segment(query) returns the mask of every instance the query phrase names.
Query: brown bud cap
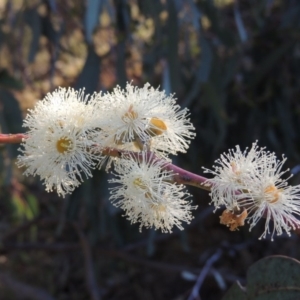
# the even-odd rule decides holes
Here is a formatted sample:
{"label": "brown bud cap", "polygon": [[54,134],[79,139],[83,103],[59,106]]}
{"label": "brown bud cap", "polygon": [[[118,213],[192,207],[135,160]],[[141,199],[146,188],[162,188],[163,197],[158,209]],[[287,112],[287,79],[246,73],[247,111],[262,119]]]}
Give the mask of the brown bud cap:
{"label": "brown bud cap", "polygon": [[229,227],[230,231],[233,231],[238,230],[239,225],[240,226],[244,226],[244,222],[248,214],[246,209],[244,209],[242,213],[238,214],[237,214],[226,209],[226,211],[225,209],[220,217],[220,224],[227,225],[225,226]]}

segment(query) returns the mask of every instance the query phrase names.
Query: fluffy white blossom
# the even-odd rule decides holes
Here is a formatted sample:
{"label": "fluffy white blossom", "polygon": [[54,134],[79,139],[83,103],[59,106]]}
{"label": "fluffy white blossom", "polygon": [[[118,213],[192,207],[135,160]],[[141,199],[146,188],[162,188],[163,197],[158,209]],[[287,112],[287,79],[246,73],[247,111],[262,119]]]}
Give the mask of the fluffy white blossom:
{"label": "fluffy white blossom", "polygon": [[[24,174],[29,175],[39,175],[44,182],[47,192],[56,189],[58,194],[64,195],[73,191],[83,180],[83,176],[92,177],[91,169],[96,165],[93,161],[96,157],[91,153],[90,148],[93,144],[97,131],[94,127],[94,123],[97,116],[93,104],[88,104],[89,96],[85,96],[83,91],[76,91],[73,89],[60,88],[49,94],[43,100],[38,102],[34,109],[30,110],[24,122],[23,126],[29,129],[27,133],[28,138],[24,139],[22,143],[23,148],[19,150],[23,153],[18,158],[17,165],[27,167]],[[98,97],[96,93],[92,98]]]}
{"label": "fluffy white blossom", "polygon": [[[241,151],[238,145],[235,150],[230,150],[228,154],[223,154],[219,160],[217,160],[218,166],[214,166],[214,171],[205,169],[205,173],[212,173],[215,177],[207,181],[211,186],[211,194],[212,202],[217,208],[223,205],[227,208],[221,219],[221,223],[234,228],[237,220],[243,224],[238,218],[243,215],[250,224],[250,230],[256,225],[261,218],[265,218],[265,229],[260,238],[264,238],[271,233],[271,238],[273,239],[274,234],[280,235],[284,232],[290,234],[291,229],[295,229],[300,227],[300,221],[296,216],[300,216],[300,186],[289,186],[287,180],[291,177],[284,179],[281,177],[289,170],[281,171],[286,158],[281,161],[277,159],[275,154],[268,152],[263,148],[259,148],[255,142],[250,150]],[[271,230],[270,220],[273,220],[273,229]]]}
{"label": "fluffy white blossom", "polygon": [[191,206],[191,204],[187,199],[190,195],[184,190],[184,186],[171,183],[172,179],[172,173],[163,169],[165,162],[158,160],[154,160],[152,155],[149,156],[143,151],[141,162],[137,161],[134,157],[120,160],[115,166],[116,171],[115,178],[109,181],[117,186],[111,188],[111,195],[110,199],[114,205],[124,210],[127,217],[132,223],[140,222],[140,230],[142,227],[160,229],[164,232],[172,232],[172,228],[175,226],[182,230],[182,222],[190,223],[192,218],[191,210],[196,209],[196,206]]}
{"label": "fluffy white blossom", "polygon": [[95,105],[101,98],[101,94],[94,93],[92,96],[88,95],[85,95],[84,90],[77,91],[72,88],[59,88],[54,91],[46,95],[43,100],[38,101],[33,109],[29,109],[28,112],[29,112],[24,121],[24,125],[22,126],[29,128],[29,131],[38,130],[42,127],[48,127],[47,122],[50,119],[55,119],[63,125],[65,122],[69,123],[73,122],[74,127],[77,127],[83,130],[90,130],[91,127],[96,126],[96,121],[99,120],[99,115],[101,106],[98,106],[96,112]]}
{"label": "fluffy white blossom", "polygon": [[205,173],[210,173],[214,175],[213,179],[208,179],[207,183],[211,185],[211,191],[210,196],[215,207],[218,208],[223,205],[227,207],[237,207],[237,202],[240,198],[247,197],[244,193],[245,183],[250,181],[254,174],[256,174],[263,165],[267,164],[270,159],[275,155],[271,153],[266,152],[264,148],[259,148],[256,142],[252,144],[251,150],[247,148],[243,152],[238,145],[235,149],[230,149],[228,153],[223,153],[220,158],[215,161],[216,165],[212,166],[214,170],[203,168]]}
{"label": "fluffy white blossom", "polygon": [[194,128],[189,119],[187,109],[180,110],[173,96],[168,96],[162,91],[155,89],[148,84],[141,88],[137,88],[128,82],[124,91],[118,86],[112,92],[101,95],[101,105],[106,110],[104,124],[101,125],[103,135],[99,137],[107,147],[113,147],[125,149],[135,149],[135,151],[143,151],[145,144],[149,150],[167,155],[170,153],[175,154],[178,152],[185,152],[189,145],[189,139],[193,138],[195,134],[192,132]]}
{"label": "fluffy white blossom", "polygon": [[[240,201],[240,206],[245,207],[248,211],[249,216],[248,221],[250,224],[250,230],[255,226],[262,217],[265,219],[265,229],[260,238],[264,238],[271,233],[272,241],[274,234],[280,235],[285,231],[289,236],[291,230],[300,227],[300,221],[296,216],[300,217],[300,185],[290,186],[287,181],[291,176],[286,179],[281,178],[288,170],[282,172],[282,167],[287,158],[278,161],[274,155],[270,161],[269,159],[268,164],[262,165],[257,175],[252,178],[251,182],[247,182],[247,187],[250,197],[244,199]],[[273,225],[269,225],[271,220],[273,221]],[[270,226],[274,228],[271,231]]]}

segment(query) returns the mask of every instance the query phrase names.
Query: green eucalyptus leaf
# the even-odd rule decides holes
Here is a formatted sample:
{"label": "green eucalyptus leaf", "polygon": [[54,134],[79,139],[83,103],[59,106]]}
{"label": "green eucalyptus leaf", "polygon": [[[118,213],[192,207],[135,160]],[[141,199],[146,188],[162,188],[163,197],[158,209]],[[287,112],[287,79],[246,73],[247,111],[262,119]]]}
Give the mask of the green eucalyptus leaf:
{"label": "green eucalyptus leaf", "polygon": [[283,56],[290,52],[295,43],[294,40],[292,40],[287,42],[280,45],[279,47],[275,48],[273,52],[268,54],[267,56],[262,59],[255,73],[249,83],[249,87],[253,89],[257,87],[257,86],[268,74]]}
{"label": "green eucalyptus leaf", "polygon": [[200,91],[203,83],[204,83],[208,82],[211,70],[213,59],[213,52],[208,40],[203,37],[200,38],[201,55],[201,59],[199,67],[195,76],[194,82],[188,92],[184,102],[184,106],[190,106],[192,102],[196,98]]}
{"label": "green eucalyptus leaf", "polygon": [[169,70],[172,92],[177,92],[180,88],[180,80],[179,73],[180,66],[178,54],[179,34],[178,14],[174,0],[168,0],[167,3],[168,12],[167,29],[167,61]]}
{"label": "green eucalyptus leaf", "polygon": [[125,63],[126,65],[125,53],[126,49],[125,42],[124,40],[120,40],[117,46],[116,52],[117,50],[117,57],[116,68],[118,84],[119,85],[123,88],[125,88],[127,80],[126,70]]}
{"label": "green eucalyptus leaf", "polygon": [[221,299],[224,300],[246,300],[248,299],[246,293],[245,288],[241,286],[239,282],[235,282],[227,292],[226,295]]}
{"label": "green eucalyptus leaf", "polygon": [[36,9],[30,9],[25,12],[25,19],[27,23],[30,27],[32,32],[32,37],[30,45],[30,48],[28,56],[28,60],[30,63],[33,62],[38,51],[39,46],[39,42],[41,34],[41,19]]}
{"label": "green eucalyptus leaf", "polygon": [[240,38],[242,42],[246,42],[248,38],[248,36],[243,20],[239,7],[237,3],[237,1],[234,7],[234,16],[236,24]]}
{"label": "green eucalyptus leaf", "polygon": [[87,42],[90,44],[92,43],[92,35],[95,28],[98,24],[99,20],[99,15],[101,11],[102,4],[103,0],[88,0],[85,15],[85,33]]}
{"label": "green eucalyptus leaf", "polygon": [[262,259],[249,268],[247,275],[248,282],[247,289],[248,298],[250,299],[265,300],[270,299],[277,300],[300,299],[300,262],[292,258],[281,256],[273,256]]}
{"label": "green eucalyptus leaf", "polygon": [[86,92],[92,94],[98,87],[100,71],[101,58],[97,55],[93,47],[89,45],[88,51],[88,55],[84,66],[77,80],[76,87],[75,86],[76,89],[85,88]]}
{"label": "green eucalyptus leaf", "polygon": [[27,194],[26,196],[28,207],[28,209],[30,209],[32,217],[31,219],[38,216],[39,212],[39,204],[38,200],[34,195],[30,193],[31,194]]}
{"label": "green eucalyptus leaf", "polygon": [[10,75],[8,71],[6,69],[2,69],[1,71],[0,69],[0,86],[6,88],[10,89],[19,90],[23,89],[23,86],[22,82]]}
{"label": "green eucalyptus leaf", "polygon": [[283,256],[270,256],[260,260],[250,267],[247,273],[247,285],[246,289],[242,288],[237,282],[232,286],[223,298],[223,300],[242,300],[246,299],[267,300],[291,300],[300,299],[300,262],[292,258]]}
{"label": "green eucalyptus leaf", "polygon": [[13,95],[13,94],[5,90],[1,89],[0,90],[0,103],[2,107],[2,111],[4,119],[6,123],[7,128],[5,129],[10,133],[19,133],[24,131],[22,128],[22,123],[23,123],[21,110],[18,102]]}

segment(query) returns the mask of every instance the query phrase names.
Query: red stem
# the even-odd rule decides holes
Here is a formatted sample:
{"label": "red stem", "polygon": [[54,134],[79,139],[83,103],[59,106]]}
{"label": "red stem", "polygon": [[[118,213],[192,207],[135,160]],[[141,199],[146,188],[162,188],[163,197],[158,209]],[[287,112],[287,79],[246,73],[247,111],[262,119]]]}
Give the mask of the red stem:
{"label": "red stem", "polygon": [[174,175],[174,180],[179,184],[189,185],[197,187],[206,190],[210,191],[211,189],[211,184],[207,183],[206,184],[207,178],[191,172],[185,170],[177,166],[170,163],[169,163],[166,168],[168,170],[173,171]]}
{"label": "red stem", "polygon": [[[165,170],[173,171],[174,175],[174,181],[179,184],[191,185],[202,189],[210,191],[211,185],[203,183],[207,181],[207,178],[201,176],[190,172],[176,166],[170,163],[168,163]],[[139,160],[142,158],[141,153],[128,151],[120,150],[113,148],[106,148],[104,149],[100,149],[100,152],[104,155],[108,155],[114,157],[134,157]],[[27,138],[27,135],[23,134],[0,134],[0,144],[3,143],[9,144],[12,143],[21,143],[23,139]],[[151,152],[147,154],[149,159],[151,154],[153,160],[158,160],[160,159]]]}
{"label": "red stem", "polygon": [[[210,191],[211,187],[211,184],[205,183],[208,179],[207,178],[191,172],[185,170],[175,165],[168,163],[165,168],[166,170],[173,171],[174,175],[173,178],[176,183],[181,184],[194,186],[202,189]],[[128,157],[133,157],[140,161],[142,158],[142,154],[139,152],[135,152],[120,150],[113,148],[106,148],[100,150],[103,155],[108,155],[114,157],[124,158]],[[159,160],[162,159],[155,156],[153,152],[147,152],[147,160]]]}
{"label": "red stem", "polygon": [[8,144],[17,143],[21,143],[23,139],[27,138],[27,135],[18,133],[19,134],[0,134],[0,145],[1,143]]}

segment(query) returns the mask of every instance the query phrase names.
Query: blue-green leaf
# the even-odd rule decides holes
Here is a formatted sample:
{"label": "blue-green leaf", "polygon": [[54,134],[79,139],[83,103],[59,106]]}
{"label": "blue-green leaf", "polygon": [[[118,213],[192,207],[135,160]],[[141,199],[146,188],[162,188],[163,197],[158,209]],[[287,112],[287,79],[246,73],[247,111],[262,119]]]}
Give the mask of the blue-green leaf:
{"label": "blue-green leaf", "polygon": [[242,300],[246,299],[265,300],[289,300],[300,299],[300,262],[292,258],[283,256],[270,256],[260,260],[250,267],[247,273],[247,285],[246,289],[242,288],[237,282],[226,294],[223,300]]}
{"label": "blue-green leaf", "polygon": [[88,0],[85,15],[85,34],[87,42],[90,44],[92,43],[92,35],[94,30],[98,23],[99,19],[99,15],[101,10],[102,4],[102,0]]}

